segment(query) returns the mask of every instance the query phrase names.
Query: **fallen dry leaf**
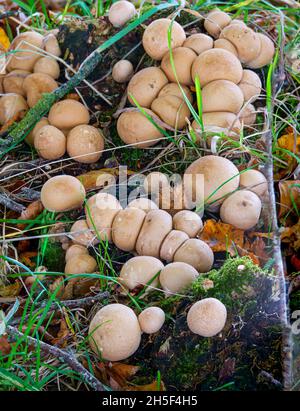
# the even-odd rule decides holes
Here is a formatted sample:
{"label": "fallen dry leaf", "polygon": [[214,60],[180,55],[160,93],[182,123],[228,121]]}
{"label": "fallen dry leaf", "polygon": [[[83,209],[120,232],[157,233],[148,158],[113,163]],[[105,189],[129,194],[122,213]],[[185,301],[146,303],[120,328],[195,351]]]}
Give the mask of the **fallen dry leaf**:
{"label": "fallen dry leaf", "polygon": [[10,42],[8,37],[6,33],[3,28],[0,28],[0,48],[4,49],[5,52],[9,47],[10,46]]}
{"label": "fallen dry leaf", "polygon": [[[41,201],[39,200],[37,200],[28,205],[28,207],[24,210],[22,212],[20,217],[18,218],[21,220],[32,220],[36,219],[43,210],[44,208]],[[21,229],[25,228],[26,224],[24,224],[20,222],[21,223],[17,226]]]}
{"label": "fallen dry leaf", "polygon": [[28,267],[31,268],[35,268],[36,264],[35,262],[31,261],[31,259],[36,257],[38,255],[37,251],[28,251],[21,253],[19,256],[20,261]]}
{"label": "fallen dry leaf", "polygon": [[10,343],[8,341],[8,337],[7,335],[3,335],[1,336],[0,337],[0,351],[1,355],[8,355],[10,353],[11,349]]}
{"label": "fallen dry leaf", "polygon": [[22,284],[18,281],[15,282],[15,283],[4,286],[0,286],[0,296],[3,297],[13,297],[18,296],[21,290],[22,286]]}
{"label": "fallen dry leaf", "polygon": [[[284,150],[280,150],[280,155],[287,163],[287,168],[277,170],[274,176],[275,180],[279,180],[293,171],[297,165],[297,161],[294,155],[292,154],[299,155],[300,151],[300,136],[295,135],[292,129],[287,128],[287,133],[282,136],[277,140],[277,144],[279,148]],[[288,150],[291,154],[287,153]]]}
{"label": "fallen dry leaf", "polygon": [[300,180],[287,180],[279,182],[280,202],[279,217],[281,217],[292,211],[296,213],[296,210],[300,209]]}
{"label": "fallen dry leaf", "polygon": [[84,174],[80,175],[77,177],[81,182],[87,191],[93,190],[93,189],[106,187],[110,185],[115,183],[118,175],[118,169],[116,168],[108,169],[110,168],[102,168],[104,169],[97,170],[93,170]]}
{"label": "fallen dry leaf", "polygon": [[300,249],[300,218],[297,223],[293,226],[284,228],[284,229],[281,234],[281,241],[284,243],[288,244],[296,251]]}
{"label": "fallen dry leaf", "polygon": [[60,328],[57,334],[57,337],[53,338],[52,343],[53,344],[58,346],[62,348],[65,348],[67,345],[67,340],[70,335],[70,330],[64,318],[60,319]]}

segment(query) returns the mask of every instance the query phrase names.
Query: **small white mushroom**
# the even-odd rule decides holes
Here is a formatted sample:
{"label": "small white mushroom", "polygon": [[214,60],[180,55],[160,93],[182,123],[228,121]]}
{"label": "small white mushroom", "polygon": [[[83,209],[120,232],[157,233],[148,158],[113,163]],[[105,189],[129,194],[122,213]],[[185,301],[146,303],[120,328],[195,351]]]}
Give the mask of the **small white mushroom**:
{"label": "small white mushroom", "polygon": [[163,310],[161,308],[157,307],[149,307],[144,310],[139,314],[138,319],[142,332],[146,333],[147,334],[151,334],[155,333],[159,331],[163,325],[165,321],[165,314]]}

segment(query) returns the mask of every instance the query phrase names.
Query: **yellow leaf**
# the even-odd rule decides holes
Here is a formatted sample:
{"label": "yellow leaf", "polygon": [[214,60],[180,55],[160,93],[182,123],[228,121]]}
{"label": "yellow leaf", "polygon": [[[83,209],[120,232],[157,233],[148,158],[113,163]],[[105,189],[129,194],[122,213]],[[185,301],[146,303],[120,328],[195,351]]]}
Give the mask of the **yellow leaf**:
{"label": "yellow leaf", "polygon": [[1,27],[0,29],[0,49],[2,48],[6,51],[9,47],[10,46],[10,42],[8,37],[5,32]]}
{"label": "yellow leaf", "polygon": [[0,296],[3,297],[13,297],[18,296],[22,287],[21,283],[17,281],[15,283],[7,285],[8,286],[1,286],[0,289]]}

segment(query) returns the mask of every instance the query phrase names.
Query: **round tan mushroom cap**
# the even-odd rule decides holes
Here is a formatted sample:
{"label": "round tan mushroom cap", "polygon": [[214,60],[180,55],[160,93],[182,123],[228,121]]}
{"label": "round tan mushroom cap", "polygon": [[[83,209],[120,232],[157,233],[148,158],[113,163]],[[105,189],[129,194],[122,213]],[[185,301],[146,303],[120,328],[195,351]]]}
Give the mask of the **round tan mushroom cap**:
{"label": "round tan mushroom cap", "polygon": [[191,49],[199,55],[203,52],[213,48],[213,39],[209,36],[205,34],[201,33],[197,33],[188,37],[184,43],[183,42],[183,47],[187,47]]}
{"label": "round tan mushroom cap", "polygon": [[88,124],[90,119],[89,113],[85,106],[81,103],[75,100],[71,99],[66,99],[56,103],[51,107],[48,118],[50,124],[57,127],[61,129],[70,129],[77,126],[77,125]]}
{"label": "round tan mushroom cap", "polygon": [[120,210],[115,217],[112,226],[112,239],[114,244],[120,249],[124,251],[131,251],[135,250],[136,241],[140,231],[146,215],[144,211],[138,208],[132,208],[128,207],[123,210]]}
{"label": "round tan mushroom cap", "polygon": [[180,84],[188,86],[193,84],[191,73],[191,68],[193,63],[197,56],[197,54],[191,49],[187,47],[179,47],[172,50],[172,60],[173,64],[171,64],[171,60],[170,53],[166,52],[161,62],[161,67],[170,82],[174,82],[178,81]]}
{"label": "round tan mushroom cap", "polygon": [[151,106],[152,111],[160,117],[162,121],[172,127],[180,130],[180,129],[184,128],[187,122],[186,119],[190,118],[190,111],[186,103],[180,98],[173,95],[164,95],[166,96],[159,97],[154,100]]}
{"label": "round tan mushroom cap", "polygon": [[157,307],[149,307],[145,309],[139,314],[138,319],[142,332],[143,332],[147,334],[151,334],[155,333],[159,331],[163,325],[165,321],[165,314],[163,310],[161,308]]}
{"label": "round tan mushroom cap", "polygon": [[52,55],[57,57],[61,56],[61,50],[56,37],[53,33],[49,33],[45,38],[44,36],[44,47],[46,52],[51,54]]}
{"label": "round tan mushroom cap", "polygon": [[78,179],[72,176],[66,175],[60,175],[50,178],[43,186],[41,192],[41,200],[45,208],[50,211],[58,212],[67,211],[73,209],[78,208],[82,205],[85,198],[85,191],[84,187]]}
{"label": "round tan mushroom cap", "polygon": [[239,119],[242,124],[247,127],[250,127],[254,125],[256,121],[256,115],[257,113],[255,108],[253,104],[248,103],[244,105],[239,115]]}
{"label": "round tan mushroom cap", "polygon": [[212,267],[214,259],[213,253],[210,247],[203,241],[195,238],[191,238],[184,243],[176,252],[174,256],[174,262],[184,262],[192,266],[199,272],[204,273],[209,271]]}
{"label": "round tan mushroom cap", "polygon": [[165,238],[161,246],[160,253],[160,259],[165,261],[169,263],[169,262],[173,261],[173,258],[175,253],[178,249],[189,237],[185,232],[177,230],[172,230]]}
{"label": "round tan mushroom cap", "polygon": [[88,255],[88,251],[87,248],[81,245],[77,244],[72,244],[67,250],[65,256],[65,260],[66,262],[70,259],[76,256],[81,255]]}
{"label": "round tan mushroom cap", "polygon": [[231,23],[231,17],[226,13],[219,10],[212,10],[207,16],[204,22],[204,26],[206,30],[209,34],[215,38],[217,38],[220,34],[222,29],[227,26]]}
{"label": "round tan mushroom cap", "polygon": [[[117,123],[117,129],[119,136],[124,143],[129,145],[133,147],[142,148],[150,147],[156,144],[161,137],[162,139],[162,134],[142,112],[136,110],[134,111],[127,111],[122,113],[119,117]],[[157,118],[154,112],[148,109],[144,109],[147,114],[155,120]]]}
{"label": "round tan mushroom cap", "polygon": [[79,220],[75,222],[72,226],[70,230],[70,236],[75,244],[83,245],[86,247],[88,247],[97,243],[98,241],[95,232],[89,228],[85,219],[83,220]]}
{"label": "round tan mushroom cap", "polygon": [[91,256],[87,254],[78,254],[80,255],[76,255],[72,258],[69,258],[67,262],[66,263],[65,270],[65,274],[70,275],[78,274],[93,273],[97,268],[97,261]]}
{"label": "round tan mushroom cap", "polygon": [[109,304],[98,311],[91,321],[89,328],[89,342],[95,353],[99,354],[100,358],[110,361],[119,361],[124,360],[132,355],[139,348],[141,337],[141,329],[137,317],[132,309],[122,304]]}
{"label": "round tan mushroom cap", "polygon": [[38,133],[41,128],[47,125],[49,125],[48,119],[45,117],[44,117],[40,120],[38,121],[32,130],[25,138],[25,140],[29,145],[34,146],[34,141],[35,137]]}
{"label": "round tan mushroom cap", "polygon": [[112,25],[117,28],[124,26],[125,24],[135,16],[136,12],[134,5],[130,2],[128,1],[122,0],[116,2],[112,4],[109,10],[108,17],[109,20]]}
{"label": "round tan mushroom cap", "polygon": [[251,191],[247,190],[240,190],[242,191],[237,191],[229,196],[223,203],[220,210],[220,216],[223,222],[230,224],[235,227],[244,230],[248,230],[254,227],[258,223],[262,206],[260,198],[256,194]]}
{"label": "round tan mushroom cap", "polygon": [[243,69],[243,76],[240,83],[238,85],[242,91],[244,96],[244,101],[246,102],[250,100],[251,98],[251,102],[254,102],[258,98],[260,94],[262,89],[262,85],[261,81],[259,77],[254,71],[245,69],[244,71]]}
{"label": "round tan mushroom cap", "polygon": [[253,192],[259,196],[260,196],[264,195],[268,188],[267,181],[266,177],[260,171],[252,169],[250,169],[241,173],[240,178],[240,185],[241,187]]}
{"label": "round tan mushroom cap", "polygon": [[[229,136],[233,138],[239,138],[241,128],[241,124],[237,117],[234,113],[226,112],[213,112],[209,113],[204,113],[202,116],[203,125],[206,132],[222,132]],[[202,140],[202,130],[200,125],[194,119],[192,126],[196,134],[198,142]],[[206,136],[206,141],[209,145],[211,141],[210,136]]]}
{"label": "round tan mushroom cap", "polygon": [[161,172],[151,172],[145,177],[143,186],[146,193],[149,194],[156,194],[160,192],[162,190],[170,188],[169,180],[167,175]]}
{"label": "round tan mushroom cap", "polygon": [[[168,83],[168,84],[164,86],[161,90],[158,95],[158,97],[162,97],[166,95],[173,95],[180,98],[184,101],[184,96],[180,88],[177,83]],[[193,98],[192,94],[190,90],[187,86],[181,86],[184,93],[186,97],[191,103],[193,102]]]}
{"label": "round tan mushroom cap", "polygon": [[23,96],[24,97],[26,96],[26,92],[23,88],[23,83],[26,77],[31,74],[29,71],[21,70],[14,70],[9,73],[3,78],[3,87],[4,91],[6,94],[11,93],[15,93]]}
{"label": "round tan mushroom cap", "polygon": [[261,46],[260,51],[257,57],[251,61],[247,62],[247,65],[251,68],[260,68],[266,65],[271,63],[273,57],[275,52],[274,43],[265,35],[260,33],[256,33],[260,41]]}
{"label": "round tan mushroom cap", "polygon": [[158,283],[158,278],[157,274],[161,271],[164,266],[162,262],[158,259],[154,257],[148,256],[138,256],[132,258],[125,263],[122,268],[120,273],[119,280],[124,286],[130,290],[132,290],[138,286],[142,285],[144,286],[157,287]]}
{"label": "round tan mushroom cap", "polygon": [[129,100],[132,105],[137,106],[131,96],[136,100],[139,105],[143,107],[150,108],[151,104],[158,94],[163,87],[168,83],[168,79],[164,73],[160,68],[156,67],[147,67],[137,72],[131,79],[128,85],[127,91]]}
{"label": "round tan mushroom cap", "polygon": [[57,79],[58,78],[60,74],[60,70],[58,62],[53,58],[48,56],[44,56],[46,57],[41,57],[35,64],[33,69],[34,73],[41,73],[46,74],[53,78],[53,79]]}
{"label": "round tan mushroom cap", "polygon": [[218,48],[226,50],[230,52],[236,56],[237,58],[238,56],[238,54],[237,50],[233,44],[229,41],[225,39],[218,39],[214,41],[214,48]]}
{"label": "round tan mushroom cap", "polygon": [[184,262],[175,262],[167,265],[162,269],[160,275],[159,280],[162,287],[166,294],[177,293],[181,292],[191,284],[199,275],[196,269],[192,266]]}
{"label": "round tan mushroom cap", "polygon": [[226,323],[227,316],[227,312],[226,308],[223,303],[218,300],[214,298],[206,298],[193,304],[190,309],[187,316],[187,323],[190,330],[194,333],[199,335],[203,337],[212,337],[220,333],[224,327]]}
{"label": "round tan mushroom cap", "polygon": [[192,77],[195,82],[196,75],[197,77],[198,75],[201,87],[215,80],[227,80],[237,84],[239,83],[242,77],[243,70],[240,62],[236,56],[227,50],[218,48],[215,48],[204,52],[194,60],[192,67]]}
{"label": "round tan mushroom cap", "polygon": [[88,164],[97,162],[100,158],[104,149],[104,138],[101,130],[89,125],[78,125],[69,132],[67,136],[67,151],[70,157],[74,159],[75,161]]}
{"label": "round tan mushroom cap", "polygon": [[10,52],[15,51],[10,54],[8,61],[7,70],[10,71],[18,69],[23,70],[32,71],[34,66],[35,62],[40,58],[39,49],[43,49],[43,36],[37,32],[31,31],[27,31],[17,36],[11,44],[9,50]]}
{"label": "round tan mushroom cap", "polygon": [[137,208],[142,210],[146,213],[147,213],[152,210],[157,210],[158,208],[157,204],[151,200],[147,198],[142,197],[133,200],[129,202],[127,207],[130,208]]}
{"label": "round tan mushroom cap", "polygon": [[4,124],[15,117],[19,113],[28,109],[28,106],[25,100],[21,95],[15,94],[5,94],[7,95],[3,95],[0,99],[0,124]]}
{"label": "round tan mushroom cap", "polygon": [[202,99],[203,111],[204,113],[211,112],[225,112],[238,113],[242,107],[244,100],[243,92],[236,84],[230,81],[226,80],[217,80],[211,82],[205,86],[202,90]]}
{"label": "round tan mushroom cap", "polygon": [[173,225],[174,229],[179,230],[184,232],[191,238],[196,237],[200,230],[202,230],[203,226],[202,220],[198,214],[192,211],[188,210],[182,210],[175,214],[173,218]]}
{"label": "round tan mushroom cap", "polygon": [[66,150],[66,138],[64,134],[57,128],[53,126],[49,125],[45,125],[44,127],[40,128],[38,132],[36,132],[34,140],[34,146],[38,153],[40,157],[49,160],[53,160],[61,158],[65,154]]}
{"label": "round tan mushroom cap", "polygon": [[[161,60],[165,53],[169,50],[168,43],[168,32],[172,23],[170,19],[165,18],[161,18],[153,21],[146,29],[143,35],[142,42],[144,48],[146,52],[152,59],[157,60]],[[186,38],[185,32],[181,25],[174,20],[172,27],[171,38],[171,49],[182,46]]]}
{"label": "round tan mushroom cap", "polygon": [[55,90],[58,86],[57,82],[53,78],[46,74],[42,73],[33,73],[26,77],[23,83],[23,88],[26,93],[28,103],[29,107],[33,107],[42,97],[42,93],[50,93]]}
{"label": "round tan mushroom cap", "polygon": [[112,71],[112,76],[113,80],[119,83],[124,83],[129,81],[132,76],[134,71],[133,66],[131,62],[127,60],[121,60],[114,64]]}

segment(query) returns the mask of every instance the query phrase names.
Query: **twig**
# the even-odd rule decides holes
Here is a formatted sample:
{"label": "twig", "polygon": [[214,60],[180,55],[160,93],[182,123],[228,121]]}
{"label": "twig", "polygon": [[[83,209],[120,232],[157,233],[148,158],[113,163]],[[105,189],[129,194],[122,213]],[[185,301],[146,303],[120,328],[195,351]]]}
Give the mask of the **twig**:
{"label": "twig", "polygon": [[15,339],[25,339],[28,343],[33,345],[34,347],[38,347],[41,351],[48,355],[51,355],[69,365],[69,367],[80,375],[82,380],[84,381],[91,387],[96,391],[106,391],[106,387],[87,370],[84,367],[72,354],[65,351],[56,347],[41,341],[38,341],[34,338],[30,336],[27,336],[21,332],[16,328],[12,326],[7,325],[6,329],[7,333],[11,335]]}
{"label": "twig", "polygon": [[0,204],[6,207],[11,210],[21,213],[25,208],[24,206],[12,200],[5,195],[1,194],[0,195]]}

